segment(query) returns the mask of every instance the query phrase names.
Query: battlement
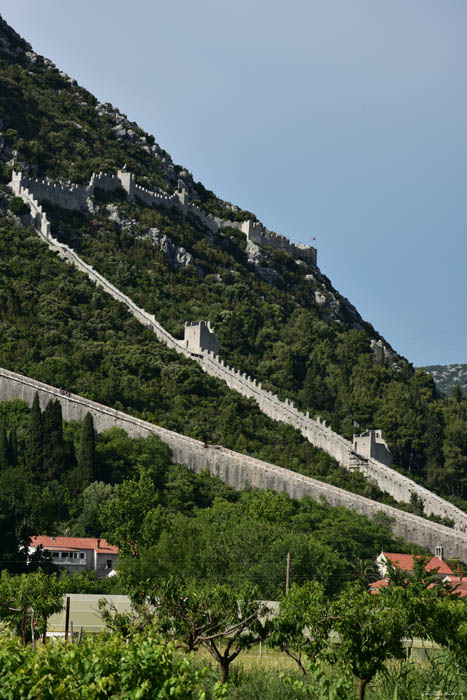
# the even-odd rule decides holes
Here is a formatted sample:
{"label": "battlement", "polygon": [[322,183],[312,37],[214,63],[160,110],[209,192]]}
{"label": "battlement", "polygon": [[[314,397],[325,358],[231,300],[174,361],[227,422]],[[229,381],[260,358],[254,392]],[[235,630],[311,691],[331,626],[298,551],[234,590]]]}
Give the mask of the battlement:
{"label": "battlement", "polygon": [[221,227],[229,226],[239,229],[246,235],[247,240],[260,245],[285,251],[295,258],[306,258],[315,265],[317,264],[317,248],[303,244],[294,244],[284,236],[268,230],[261,224],[248,220],[241,223],[220,219],[204,212],[199,206],[191,203],[181,180],[178,184],[178,188],[173,195],[167,195],[152,191],[136,184],[134,174],[125,170],[118,170],[117,176],[105,172],[93,173],[87,186],[83,186],[68,182],[58,184],[46,179],[32,178],[21,172],[13,172],[10,187],[17,196],[21,196],[21,190],[26,190],[40,201],[46,200],[57,206],[72,210],[86,210],[88,198],[94,196],[96,188],[111,192],[122,187],[130,199],[138,198],[148,206],[158,206],[178,209],[185,216],[189,215],[193,216],[212,233],[218,233]]}

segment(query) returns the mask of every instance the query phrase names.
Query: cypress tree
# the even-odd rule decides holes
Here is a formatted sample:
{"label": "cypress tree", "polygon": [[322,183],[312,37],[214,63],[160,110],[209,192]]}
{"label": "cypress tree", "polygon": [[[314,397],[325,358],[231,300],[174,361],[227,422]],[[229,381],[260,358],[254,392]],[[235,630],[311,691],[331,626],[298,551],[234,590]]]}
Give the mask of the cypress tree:
{"label": "cypress tree", "polygon": [[43,418],[43,446],[44,452],[43,465],[44,479],[51,480],[57,479],[62,474],[65,469],[66,463],[66,448],[64,443],[63,434],[62,416],[61,403],[57,400],[53,400],[48,403],[44,411]]}
{"label": "cypress tree", "polygon": [[10,466],[17,466],[18,460],[18,452],[17,437],[16,428],[13,428],[10,432],[8,443],[8,459]]}
{"label": "cypress tree", "polygon": [[92,415],[88,412],[84,419],[82,427],[78,452],[78,468],[83,485],[83,488],[95,479],[96,466],[95,443],[95,430]]}
{"label": "cypress tree", "polygon": [[43,472],[43,419],[40,406],[38,393],[36,391],[30,413],[29,428],[29,442],[27,446],[26,457],[28,466],[36,477],[41,477]]}
{"label": "cypress tree", "polygon": [[8,443],[8,439],[5,427],[2,425],[0,428],[0,469],[5,469],[9,466]]}

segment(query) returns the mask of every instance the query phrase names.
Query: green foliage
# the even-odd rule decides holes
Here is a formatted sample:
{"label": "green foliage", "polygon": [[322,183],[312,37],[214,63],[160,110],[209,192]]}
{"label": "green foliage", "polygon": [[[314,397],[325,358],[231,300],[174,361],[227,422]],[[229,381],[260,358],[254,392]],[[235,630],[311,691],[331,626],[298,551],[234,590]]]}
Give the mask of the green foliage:
{"label": "green foliage", "polygon": [[40,570],[33,573],[17,575],[11,575],[6,571],[2,571],[0,578],[0,619],[5,622],[21,634],[22,643],[25,644],[30,635],[40,635],[45,632],[47,625],[47,619],[54,613],[60,612],[63,607],[63,588],[60,581],[53,576],[49,576]]}
{"label": "green foliage", "polygon": [[[127,640],[117,634],[88,637],[79,646],[54,642],[34,650],[20,647],[14,640],[3,637],[0,642],[0,696],[6,698],[40,698],[54,700],[97,700],[107,698],[150,700],[168,700],[175,697],[181,700],[200,700],[199,686],[204,674],[203,669],[194,669],[188,659],[176,657],[172,646],[168,645],[154,634],[147,632]],[[214,687],[209,697],[215,700],[223,696]]]}
{"label": "green foliage", "polygon": [[93,419],[90,413],[87,413],[83,421],[77,457],[77,468],[80,480],[84,491],[84,487],[94,481],[96,474],[95,434],[94,429]]}
{"label": "green foliage", "polygon": [[[169,469],[164,489],[156,484],[160,468],[151,473],[146,467],[140,467],[138,476],[117,485],[111,498],[102,506],[101,519],[103,533],[107,540],[120,548],[119,574],[130,588],[145,588],[147,580],[157,590],[167,578],[180,576],[191,585],[212,585],[223,583],[236,587],[246,584],[257,585],[264,599],[276,599],[284,588],[286,556],[290,552],[292,581],[302,583],[314,579],[321,582],[328,593],[337,593],[344,583],[356,576],[354,563],[361,557],[370,560],[382,549],[406,550],[406,545],[400,541],[395,542],[390,534],[390,523],[384,518],[367,519],[343,508],[336,508],[304,498],[301,502],[291,500],[286,494],[248,490],[238,494],[207,475],[195,476],[179,468]],[[184,504],[179,508],[179,498]]]}
{"label": "green foliage", "polygon": [[268,643],[279,648],[294,660],[302,672],[307,676],[307,661],[316,662],[327,644],[332,625],[332,618],[328,613],[326,607],[326,600],[322,586],[314,580],[301,586],[294,584],[289,592],[280,598],[280,614],[274,619],[272,633]]}
{"label": "green foliage", "polygon": [[8,204],[8,207],[11,212],[16,215],[21,216],[30,212],[29,205],[24,202],[21,197],[12,197]]}
{"label": "green foliage", "polygon": [[[185,434],[246,452],[254,456],[306,474],[369,497],[387,500],[380,491],[357,473],[346,472],[329,456],[313,447],[298,431],[265,417],[253,401],[240,396],[223,383],[205,375],[197,365],[181,357],[158,342],[150,332],[129,316],[127,310],[90,283],[86,277],[57,260],[40,242],[35,235],[9,228],[3,228],[0,237],[0,259],[9,262],[0,266],[0,365],[54,385],[59,386]],[[99,462],[101,446],[96,452],[98,478],[108,482],[121,480],[118,470],[128,470],[122,446],[117,446],[112,474],[104,473]],[[33,442],[36,461],[40,442],[38,437]],[[37,475],[43,467],[30,465]],[[107,449],[112,450],[111,439]]]}

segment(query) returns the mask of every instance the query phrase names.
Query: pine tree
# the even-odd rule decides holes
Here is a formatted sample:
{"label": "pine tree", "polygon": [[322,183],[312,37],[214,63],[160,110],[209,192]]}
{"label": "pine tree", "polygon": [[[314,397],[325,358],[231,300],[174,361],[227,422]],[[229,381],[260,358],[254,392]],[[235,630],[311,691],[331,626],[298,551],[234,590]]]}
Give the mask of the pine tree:
{"label": "pine tree", "polygon": [[5,427],[2,425],[0,428],[0,469],[5,469],[9,466],[8,443],[8,439]]}
{"label": "pine tree", "polygon": [[78,470],[83,484],[83,488],[90,483],[95,480],[96,465],[95,446],[95,433],[92,415],[88,412],[85,417],[83,422],[80,439],[80,443],[78,453]]}
{"label": "pine tree", "polygon": [[38,392],[36,392],[31,409],[29,424],[29,442],[27,446],[26,457],[27,464],[35,476],[41,478],[43,471],[43,419],[40,407]]}
{"label": "pine tree", "polygon": [[44,478],[48,480],[58,479],[65,469],[66,463],[66,447],[64,443],[63,434],[62,416],[61,403],[57,400],[53,400],[48,403],[44,411],[43,418],[43,447],[44,451],[43,468]]}

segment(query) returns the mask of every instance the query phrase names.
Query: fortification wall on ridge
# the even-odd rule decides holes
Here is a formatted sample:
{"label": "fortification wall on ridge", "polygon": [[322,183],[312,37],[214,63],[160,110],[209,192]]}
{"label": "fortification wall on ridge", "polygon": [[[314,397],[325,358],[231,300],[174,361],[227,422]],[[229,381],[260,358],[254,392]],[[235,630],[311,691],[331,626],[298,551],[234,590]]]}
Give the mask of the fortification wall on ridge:
{"label": "fortification wall on ridge", "polygon": [[317,265],[317,253],[316,248],[302,244],[293,244],[285,237],[266,230],[262,225],[256,224],[250,220],[241,223],[223,220],[206,213],[197,205],[189,203],[185,189],[177,190],[172,196],[152,191],[136,184],[134,174],[120,169],[116,175],[105,173],[93,173],[87,187],[68,182],[64,184],[56,184],[47,179],[31,178],[20,172],[13,172],[10,187],[18,197],[23,189],[40,201],[46,200],[57,206],[72,210],[86,210],[88,198],[94,196],[96,187],[111,192],[122,186],[131,200],[137,196],[145,205],[177,209],[185,216],[193,216],[212,233],[217,233],[222,226],[232,226],[244,232],[247,239],[259,244],[286,251],[294,257],[306,258]]}
{"label": "fortification wall on ridge", "polygon": [[132,437],[145,437],[154,433],[172,449],[174,462],[182,464],[197,473],[205,469],[236,489],[243,489],[249,484],[256,488],[287,492],[290,497],[300,499],[307,496],[318,502],[323,498],[331,505],[348,508],[369,517],[382,513],[393,519],[393,533],[408,542],[413,542],[427,548],[433,554],[437,546],[444,546],[445,557],[457,557],[467,562],[467,535],[457,531],[381,504],[266,462],[217,446],[205,447],[202,442],[163,428],[74,394],[66,395],[59,389],[4,369],[0,369],[0,400],[22,399],[31,405],[37,391],[42,409],[51,399],[56,399],[61,403],[64,420],[82,420],[89,411],[93,417],[98,432],[114,427],[122,428]]}
{"label": "fortification wall on ridge", "polygon": [[312,444],[328,453],[337,460],[340,465],[349,470],[357,468],[368,478],[399,501],[409,502],[412,491],[423,500],[425,513],[453,519],[456,529],[467,532],[467,514],[452,504],[414,482],[398,472],[372,458],[365,459],[356,454],[351,443],[333,431],[321,419],[314,420],[294,407],[293,402],[286,400],[282,402],[276,395],[263,389],[260,383],[245,374],[231,368],[210,351],[200,354],[191,353],[185,346],[183,342],[176,339],[163,328],[152,315],[143,310],[83,260],[70,248],[51,236],[49,223],[38,202],[26,188],[20,186],[19,194],[31,207],[39,235],[46,242],[50,249],[82,271],[95,283],[100,286],[115,299],[125,304],[135,318],[153,331],[158,339],[177,352],[198,362],[205,372],[220,379],[243,395],[255,400],[262,411],[272,419],[290,424],[301,432]]}

